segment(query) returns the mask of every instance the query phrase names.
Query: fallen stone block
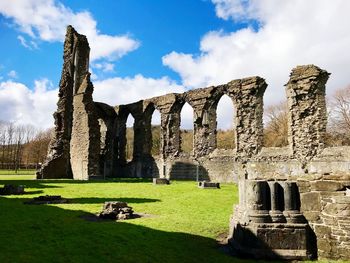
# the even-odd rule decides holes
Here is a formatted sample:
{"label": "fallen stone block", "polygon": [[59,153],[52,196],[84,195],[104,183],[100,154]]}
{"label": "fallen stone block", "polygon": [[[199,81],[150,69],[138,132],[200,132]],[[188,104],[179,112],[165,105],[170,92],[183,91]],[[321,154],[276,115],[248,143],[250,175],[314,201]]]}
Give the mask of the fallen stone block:
{"label": "fallen stone block", "polygon": [[158,184],[161,185],[169,185],[170,183],[170,181],[168,179],[164,178],[153,178],[153,184],[158,185]]}
{"label": "fallen stone block", "polygon": [[220,183],[213,182],[201,181],[199,182],[198,183],[198,187],[204,189],[220,189]]}

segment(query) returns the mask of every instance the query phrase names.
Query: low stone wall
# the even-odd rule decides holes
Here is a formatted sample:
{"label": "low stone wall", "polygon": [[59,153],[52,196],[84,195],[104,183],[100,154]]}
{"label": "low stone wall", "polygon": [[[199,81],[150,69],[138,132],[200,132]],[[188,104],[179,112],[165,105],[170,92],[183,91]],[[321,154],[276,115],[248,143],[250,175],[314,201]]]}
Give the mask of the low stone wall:
{"label": "low stone wall", "polygon": [[315,233],[317,238],[318,258],[344,259],[350,259],[349,250],[350,252],[350,196],[346,194],[346,189],[350,187],[350,180],[349,175],[343,174],[335,174],[327,175],[315,175],[305,176],[296,181],[299,187],[301,203],[301,210]]}

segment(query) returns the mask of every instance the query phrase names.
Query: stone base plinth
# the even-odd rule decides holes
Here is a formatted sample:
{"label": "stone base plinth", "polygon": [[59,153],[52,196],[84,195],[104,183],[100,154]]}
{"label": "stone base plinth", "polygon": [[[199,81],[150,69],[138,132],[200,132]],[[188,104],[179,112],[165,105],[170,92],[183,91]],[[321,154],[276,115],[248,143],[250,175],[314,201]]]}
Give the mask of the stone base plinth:
{"label": "stone base plinth", "polygon": [[232,249],[240,256],[259,259],[273,259],[296,260],[312,259],[316,257],[314,250],[314,238],[311,230],[308,224],[268,223],[253,223],[251,222],[246,225],[242,225],[239,223],[231,222],[231,231],[228,242]]}

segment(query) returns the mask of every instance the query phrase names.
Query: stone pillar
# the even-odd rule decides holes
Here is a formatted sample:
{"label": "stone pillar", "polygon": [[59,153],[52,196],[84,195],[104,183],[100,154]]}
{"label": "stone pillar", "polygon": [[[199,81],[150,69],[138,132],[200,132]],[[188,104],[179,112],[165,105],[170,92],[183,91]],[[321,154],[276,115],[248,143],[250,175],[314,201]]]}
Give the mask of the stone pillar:
{"label": "stone pillar", "polygon": [[118,141],[118,164],[121,165],[125,165],[127,161],[126,160],[126,142],[127,144],[126,137],[126,126],[127,116],[122,116],[119,116],[117,121],[118,123],[118,129],[117,133]]}
{"label": "stone pillar", "polygon": [[93,87],[89,77],[90,74],[88,73],[74,96],[73,103],[74,107],[73,114],[72,132],[70,144],[70,161],[73,175],[73,179],[82,180],[87,180],[94,177],[99,176],[99,165],[100,143],[100,128],[92,97]]}
{"label": "stone pillar", "polygon": [[207,155],[216,149],[216,109],[212,108],[208,109],[202,109],[194,108],[194,132],[193,155],[196,157],[201,157]]}
{"label": "stone pillar", "polygon": [[280,191],[280,187],[281,187],[279,183],[274,181],[270,181],[272,182],[268,182],[270,188],[271,198],[271,208],[270,212],[269,212],[273,223],[274,222],[285,222],[285,218],[282,211],[283,210],[282,203],[284,202],[283,198],[284,198],[283,192]]}
{"label": "stone pillar", "polygon": [[134,130],[134,136],[133,155],[133,160],[138,161],[143,157],[143,151],[145,140],[144,134],[145,136],[144,127],[144,123],[143,116],[141,115],[139,116],[135,116],[135,120],[133,128]]}
{"label": "stone pillar", "polygon": [[161,146],[162,150],[161,153],[164,159],[178,155],[178,154],[180,150],[180,111],[176,110],[178,111],[171,111],[167,113],[165,113],[161,112]]}
{"label": "stone pillar", "polygon": [[246,191],[246,199],[248,211],[248,216],[250,221],[254,223],[267,223],[271,221],[269,214],[268,205],[269,196],[268,195],[268,185],[266,181],[262,180],[248,180],[246,186],[247,186]]}
{"label": "stone pillar", "polygon": [[295,157],[299,159],[303,164],[305,163],[319,153],[324,147],[324,138],[326,130],[327,120],[325,97],[325,85],[330,74],[327,72],[313,65],[308,65],[304,66],[298,66],[291,71],[290,79],[286,85],[286,89],[288,102],[289,122],[289,143]]}
{"label": "stone pillar", "polygon": [[236,153],[242,156],[249,157],[259,152],[263,144],[263,95],[267,86],[264,79],[257,77],[252,77],[239,80],[230,81],[227,85],[227,91],[229,96],[234,99],[235,109],[235,117],[236,119],[235,124],[236,126],[235,131]]}
{"label": "stone pillar", "polygon": [[154,112],[145,112],[144,117],[144,134],[143,151],[143,155],[145,158],[149,158],[152,157],[151,151],[152,151],[153,140],[152,135],[152,123],[151,125],[152,117],[152,113]]}
{"label": "stone pillar", "polygon": [[285,211],[283,212],[286,219],[288,223],[303,223],[305,222],[305,218],[303,216],[300,212],[300,208],[298,202],[299,198],[299,194],[296,182],[293,182],[287,181],[283,183],[284,187],[284,195]]}

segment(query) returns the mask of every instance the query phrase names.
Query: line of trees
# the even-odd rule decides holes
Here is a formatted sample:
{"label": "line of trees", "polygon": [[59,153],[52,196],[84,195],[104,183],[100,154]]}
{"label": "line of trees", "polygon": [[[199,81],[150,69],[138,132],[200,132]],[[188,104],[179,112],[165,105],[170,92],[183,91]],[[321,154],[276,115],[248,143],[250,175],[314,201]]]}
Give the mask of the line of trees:
{"label": "line of trees", "polygon": [[52,129],[43,131],[35,129],[32,125],[19,125],[9,122],[0,121],[0,169],[12,169],[16,170],[26,168],[37,168],[44,160],[46,156]]}

